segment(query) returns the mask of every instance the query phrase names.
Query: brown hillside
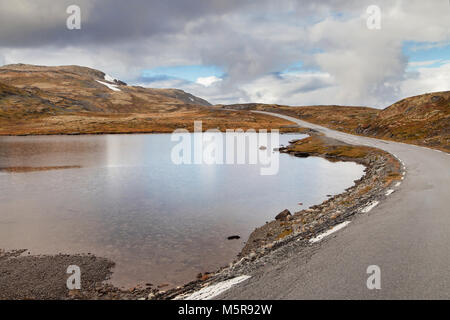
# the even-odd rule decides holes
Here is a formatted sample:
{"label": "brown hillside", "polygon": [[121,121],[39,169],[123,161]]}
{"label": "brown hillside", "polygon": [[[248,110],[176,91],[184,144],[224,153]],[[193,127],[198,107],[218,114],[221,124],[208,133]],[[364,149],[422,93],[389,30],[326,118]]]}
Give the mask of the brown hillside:
{"label": "brown hillside", "polygon": [[373,121],[368,121],[357,128],[356,133],[378,137],[387,139],[391,139],[415,144],[419,144],[431,147],[437,147],[441,146],[448,151],[450,151],[450,91],[444,92],[436,92],[407,98],[393,104],[379,113],[377,118]]}
{"label": "brown hillside", "polygon": [[[209,106],[208,102],[183,91],[174,89],[154,89],[130,86],[119,80],[107,81],[103,72],[86,67],[70,66],[51,67],[17,64],[0,67],[0,82],[22,89],[43,99],[55,106],[60,107],[59,111],[84,112],[141,112],[152,111],[156,108],[165,108],[182,105],[196,105]],[[115,90],[107,86],[112,85]]]}
{"label": "brown hillside", "polygon": [[247,111],[227,111],[212,107],[208,102],[183,91],[175,89],[152,89],[126,85],[123,81],[112,79],[106,80],[103,72],[85,67],[73,66],[49,67],[18,64],[0,67],[0,135],[51,134],[121,133],[170,132],[179,128],[193,129],[194,120],[203,120],[203,129],[217,128],[221,130],[232,129],[269,129],[278,128],[284,131],[299,131],[288,121],[251,113]]}
{"label": "brown hillside", "polygon": [[322,106],[306,106],[296,107],[262,104],[241,104],[222,106],[223,108],[241,110],[257,110],[277,112],[337,130],[354,134],[365,135],[383,139],[392,140],[435,148],[449,152],[450,148],[450,91],[425,94],[407,98],[395,103],[383,110],[365,107],[357,107],[330,105]]}

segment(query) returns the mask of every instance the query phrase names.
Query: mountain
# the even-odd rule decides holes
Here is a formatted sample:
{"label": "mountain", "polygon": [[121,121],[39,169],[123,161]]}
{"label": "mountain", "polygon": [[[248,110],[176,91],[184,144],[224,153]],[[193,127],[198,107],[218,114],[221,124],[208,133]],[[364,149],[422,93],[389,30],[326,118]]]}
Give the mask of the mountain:
{"label": "mountain", "polygon": [[[0,66],[0,89],[3,98],[0,102],[0,110],[7,112],[49,112],[54,113],[77,112],[106,112],[110,113],[133,112],[142,112],[169,109],[175,106],[187,105],[210,106],[207,101],[180,90],[174,89],[154,89],[128,85],[121,81],[113,78],[100,71],[86,67],[74,66],[65,66],[51,67],[20,64]],[[6,93],[11,93],[7,98]]]}

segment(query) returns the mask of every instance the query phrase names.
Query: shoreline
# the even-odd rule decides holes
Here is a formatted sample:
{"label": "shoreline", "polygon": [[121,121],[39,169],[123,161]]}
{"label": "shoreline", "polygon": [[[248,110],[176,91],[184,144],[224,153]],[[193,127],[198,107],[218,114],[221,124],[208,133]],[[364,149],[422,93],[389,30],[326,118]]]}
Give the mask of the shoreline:
{"label": "shoreline", "polygon": [[[276,260],[279,255],[284,256],[288,254],[289,246],[294,247],[296,251],[311,246],[311,240],[330,229],[354,218],[359,214],[364,214],[370,211],[369,207],[387,197],[387,191],[404,176],[401,172],[404,168],[399,160],[393,155],[377,148],[363,147],[372,151],[364,157],[359,159],[310,151],[295,151],[292,144],[282,151],[298,157],[317,156],[333,161],[352,161],[366,166],[365,174],[343,193],[334,196],[321,203],[295,213],[285,220],[273,220],[258,228],[250,235],[244,247],[236,260],[204,278],[190,282],[177,288],[166,291],[159,291],[150,295],[147,299],[160,299],[164,300],[185,299],[195,292],[209,286],[238,277],[244,274],[252,274],[272,260]],[[360,146],[350,145],[328,137],[326,140],[335,142],[339,145],[354,148],[360,148]],[[302,226],[302,218],[306,222]]]}
{"label": "shoreline", "polygon": [[[121,134],[126,135],[130,135],[137,134],[135,135],[150,134],[172,134],[174,131],[166,131],[135,131],[119,132],[108,132],[86,133],[81,132],[71,133],[49,133],[27,134],[4,134],[0,133],[0,137],[30,137],[53,136],[87,136],[94,135],[92,136],[105,135],[119,135]],[[287,126],[285,127],[280,127],[280,129],[286,129],[284,130],[280,130],[280,134],[290,134],[299,133],[297,134],[307,133],[311,131],[311,129],[304,128],[291,126]],[[206,129],[204,128],[201,132],[206,132],[210,128]],[[191,134],[195,131],[187,129]],[[222,133],[225,133],[224,129],[219,131]],[[271,129],[266,129],[269,134]],[[230,130],[235,130],[240,128],[232,129]],[[263,130],[261,129],[255,129],[258,130]]]}
{"label": "shoreline", "polygon": [[[245,245],[237,257],[229,266],[220,268],[216,272],[199,275],[198,279],[164,292],[162,287],[148,286],[131,288],[127,290],[117,288],[106,282],[112,273],[113,261],[109,265],[109,273],[104,273],[104,264],[97,262],[104,258],[88,255],[62,255],[69,257],[81,257],[93,259],[93,265],[89,267],[96,274],[100,274],[104,277],[100,282],[94,277],[91,284],[81,291],[69,292],[61,296],[61,290],[53,299],[172,299],[185,296],[205,286],[211,285],[234,277],[244,270],[251,272],[256,270],[260,262],[270,258],[277,250],[295,241],[307,246],[309,241],[320,233],[353,217],[371,202],[382,199],[384,194],[393,183],[401,178],[401,163],[392,155],[379,149],[351,145],[320,135],[315,130],[300,128],[311,137],[295,141],[287,147],[280,148],[280,152],[287,153],[297,157],[318,156],[333,161],[352,161],[366,166],[365,174],[343,193],[334,196],[319,204],[297,212],[284,221],[273,220],[255,229],[249,237]],[[0,264],[9,259],[14,262],[25,259],[35,262],[42,258],[52,261],[60,255],[42,256],[21,256],[25,249],[18,254],[0,253]],[[363,148],[366,152],[363,157],[350,157],[352,151]],[[304,144],[307,139],[315,141],[314,147],[323,147],[324,149],[316,150]],[[333,153],[326,149],[332,148]]]}

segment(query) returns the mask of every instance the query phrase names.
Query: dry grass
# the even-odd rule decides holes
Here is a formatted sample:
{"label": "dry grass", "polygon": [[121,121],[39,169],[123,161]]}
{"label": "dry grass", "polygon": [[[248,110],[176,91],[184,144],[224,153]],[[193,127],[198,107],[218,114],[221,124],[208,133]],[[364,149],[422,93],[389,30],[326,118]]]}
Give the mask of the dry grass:
{"label": "dry grass", "polygon": [[42,171],[55,170],[70,169],[77,168],[81,168],[80,166],[74,165],[70,166],[66,165],[68,166],[54,166],[34,167],[0,167],[0,171],[12,173],[20,173],[31,172]]}
{"label": "dry grass", "polygon": [[428,147],[450,152],[450,91],[444,92],[435,92],[407,98],[397,102],[383,110],[364,107],[353,107],[332,105],[322,106],[308,106],[296,107],[262,104],[249,104],[225,106],[227,108],[232,108],[248,110],[257,110],[275,112],[288,115],[329,128],[358,135],[374,137],[387,140],[404,142]]}
{"label": "dry grass", "polygon": [[364,107],[353,107],[332,105],[320,106],[309,106],[299,107],[264,105],[260,105],[255,109],[270,111],[274,111],[293,116],[300,119],[337,130],[349,132],[354,132],[360,124],[376,119],[381,110]]}
{"label": "dry grass", "polygon": [[276,240],[279,240],[284,238],[288,236],[293,233],[293,229],[291,228],[289,228],[287,229],[282,232],[277,236]]}
{"label": "dry grass", "polygon": [[90,134],[113,133],[170,133],[177,129],[186,129],[193,132],[194,126],[194,121],[202,121],[203,130],[212,129],[218,129],[222,131],[229,129],[241,129],[245,130],[252,129],[278,129],[282,132],[300,132],[305,129],[293,127],[291,122],[281,119],[259,114],[255,114],[247,111],[230,111],[207,108],[189,107],[191,108],[178,108],[174,111],[170,112],[136,113],[129,114],[125,113],[78,113],[49,116],[45,115],[33,116],[29,115],[18,118],[0,117],[0,135],[18,135],[65,134]]}
{"label": "dry grass", "polygon": [[121,91],[113,91],[97,81],[105,81],[103,72],[89,68],[74,66],[48,67],[17,64],[0,67],[0,135],[84,134],[119,133],[170,133],[177,129],[186,129],[193,132],[194,121],[203,121],[203,130],[216,129],[223,131],[230,129],[269,129],[278,129],[282,132],[297,132],[301,129],[287,121],[268,116],[254,114],[248,111],[230,111],[213,107],[206,101],[182,91],[174,89],[155,89],[130,86],[120,83],[113,83]]}
{"label": "dry grass", "polygon": [[296,152],[307,153],[313,155],[323,155],[330,158],[337,158],[360,159],[365,157],[371,149],[367,147],[361,146],[356,146],[350,145],[343,143],[338,142],[335,140],[331,140],[324,136],[314,135],[307,138],[298,141],[293,145],[288,147],[288,152]]}

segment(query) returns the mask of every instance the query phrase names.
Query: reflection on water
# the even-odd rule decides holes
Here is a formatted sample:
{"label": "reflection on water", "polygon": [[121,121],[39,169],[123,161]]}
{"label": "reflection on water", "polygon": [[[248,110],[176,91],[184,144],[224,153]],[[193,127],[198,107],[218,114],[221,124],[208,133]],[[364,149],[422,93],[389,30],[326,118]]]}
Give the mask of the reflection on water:
{"label": "reflection on water", "polygon": [[[277,175],[261,177],[258,165],[173,165],[170,159],[171,149],[175,143],[170,141],[170,135],[155,135],[50,136],[46,137],[0,137],[0,167],[22,166],[26,167],[78,165],[83,168],[21,173],[0,173],[0,249],[28,248],[33,253],[90,253],[111,258],[116,264],[113,282],[121,287],[150,282],[154,284],[167,283],[174,285],[194,279],[198,272],[213,271],[234,259],[252,230],[270,220],[282,209],[298,210],[324,201],[327,194],[341,193],[363,174],[363,166],[352,163],[332,163],[316,157],[302,159],[280,154],[280,168]],[[289,140],[300,135],[281,135],[280,143],[286,145]],[[241,235],[241,239],[230,241],[225,238],[235,234]]]}

